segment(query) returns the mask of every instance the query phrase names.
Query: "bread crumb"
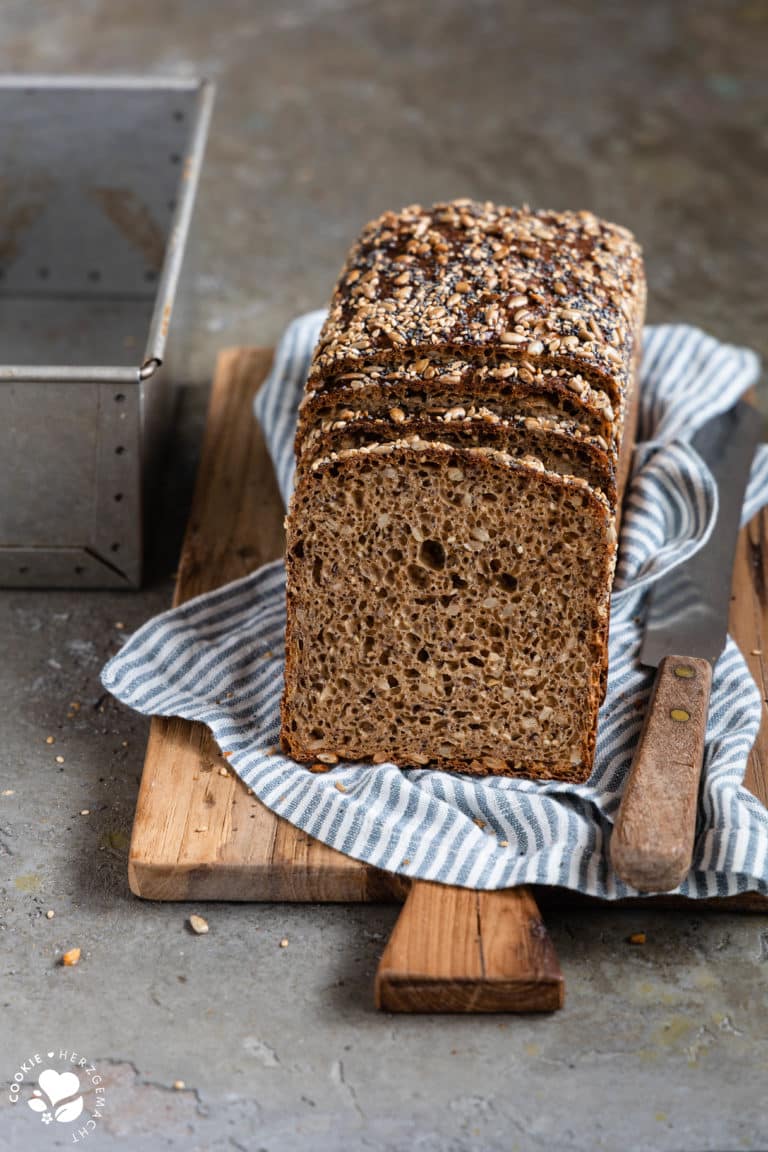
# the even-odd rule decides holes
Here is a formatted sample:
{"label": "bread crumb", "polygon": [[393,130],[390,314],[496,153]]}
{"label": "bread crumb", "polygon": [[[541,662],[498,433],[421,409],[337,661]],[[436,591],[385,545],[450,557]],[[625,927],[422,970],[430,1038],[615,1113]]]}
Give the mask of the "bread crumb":
{"label": "bread crumb", "polygon": [[751,654],[755,656],[760,656],[763,654],[762,649],[751,649]]}
{"label": "bread crumb", "polygon": [[509,844],[508,840],[501,840],[498,842],[498,846],[503,847],[507,847],[510,845]]}
{"label": "bread crumb", "polygon": [[61,764],[65,763],[64,757],[58,754],[55,758],[56,763]]}
{"label": "bread crumb", "polygon": [[178,1079],[174,1081],[172,1086],[174,1090],[181,1091],[185,1089],[185,1081]]}
{"label": "bread crumb", "polygon": [[486,821],[485,821],[478,817],[474,817],[473,822],[481,829],[486,828]]}
{"label": "bread crumb", "polygon": [[632,945],[644,945],[646,942],[646,932],[637,932],[631,934],[628,938],[628,942]]}
{"label": "bread crumb", "polygon": [[227,771],[226,767],[220,767],[219,770],[219,775],[224,777],[228,777],[229,775],[228,771]]}
{"label": "bread crumb", "polygon": [[50,920],[54,918],[55,914],[54,910],[50,909],[46,912],[46,918]]}
{"label": "bread crumb", "polygon": [[209,931],[209,926],[207,921],[201,916],[197,914],[190,914],[188,922],[190,927],[195,934],[207,934]]}
{"label": "bread crumb", "polygon": [[51,735],[48,735],[45,740],[46,744],[51,745],[55,743],[55,737]]}
{"label": "bread crumb", "polygon": [[347,790],[346,786],[340,781],[336,781],[335,786],[338,791],[345,793]]}
{"label": "bread crumb", "polygon": [[119,621],[115,622],[114,627],[118,630],[124,630],[125,626],[125,625],[122,621]]}
{"label": "bread crumb", "polygon": [[81,956],[81,950],[78,946],[67,951],[62,955],[61,960],[62,966],[75,966],[79,963]]}
{"label": "bread crumb", "polygon": [[87,809],[81,809],[79,815],[84,816],[90,815],[90,809],[85,808]]}
{"label": "bread crumb", "polygon": [[279,945],[280,948],[287,948],[289,945],[289,941],[287,937],[285,937],[280,940]]}
{"label": "bread crumb", "polygon": [[315,774],[326,773],[330,771],[330,765],[318,762],[310,765],[309,770],[310,772]]}

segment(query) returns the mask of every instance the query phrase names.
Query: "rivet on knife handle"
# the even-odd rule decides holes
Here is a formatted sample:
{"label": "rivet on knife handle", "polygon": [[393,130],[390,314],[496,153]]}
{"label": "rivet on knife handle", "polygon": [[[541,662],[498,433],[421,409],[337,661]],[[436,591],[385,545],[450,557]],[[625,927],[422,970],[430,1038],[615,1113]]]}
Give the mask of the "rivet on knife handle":
{"label": "rivet on knife handle", "polygon": [[694,841],[699,788],[713,667],[704,659],[668,656],[660,663],[649,707],[624,791],[610,846],[611,862],[621,879],[641,891],[665,892],[678,887],[690,869]]}

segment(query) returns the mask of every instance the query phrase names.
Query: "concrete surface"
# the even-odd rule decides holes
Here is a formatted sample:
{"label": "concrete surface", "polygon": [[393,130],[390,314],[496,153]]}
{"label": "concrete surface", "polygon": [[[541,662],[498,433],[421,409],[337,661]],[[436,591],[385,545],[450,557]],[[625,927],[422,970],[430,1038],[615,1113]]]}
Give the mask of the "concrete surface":
{"label": "concrete surface", "polygon": [[[27,71],[112,70],[210,74],[220,91],[198,217],[200,260],[193,281],[201,322],[185,331],[180,365],[186,388],[169,476],[155,522],[150,580],[142,594],[0,593],[0,695],[3,701],[0,769],[0,1077],[5,1083],[29,1054],[67,1047],[90,1057],[108,1085],[106,1115],[87,1146],[103,1149],[387,1150],[708,1150],[768,1148],[768,1121],[761,1098],[768,1071],[768,923],[765,918],[685,913],[555,911],[547,918],[568,982],[567,1008],[552,1019],[402,1019],[375,1014],[370,1003],[373,971],[397,911],[390,907],[164,906],[138,903],[126,890],[126,851],[148,725],[101,695],[98,669],[127,633],[167,604],[204,414],[205,388],[217,346],[272,341],[295,311],[323,302],[350,239],[364,220],[389,205],[461,194],[556,206],[587,206],[634,227],[647,249],[651,319],[689,320],[766,353],[767,150],[765,50],[768,8],[761,0],[621,3],[316,0],[5,1],[0,9],[0,68]],[[45,1150],[73,1142],[69,1125],[46,1126],[2,1091],[0,1149]],[[192,910],[206,913],[211,933],[194,938],[184,923]],[[63,949],[82,947],[81,965],[66,970],[55,963]],[[626,943],[636,929],[648,933],[644,947]]]}

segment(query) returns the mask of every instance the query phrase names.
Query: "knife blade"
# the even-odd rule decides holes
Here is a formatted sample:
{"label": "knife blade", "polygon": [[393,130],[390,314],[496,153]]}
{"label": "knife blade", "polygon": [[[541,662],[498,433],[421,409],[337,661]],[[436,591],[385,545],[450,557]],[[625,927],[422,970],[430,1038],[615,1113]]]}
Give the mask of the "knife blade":
{"label": "knife blade", "polygon": [[678,887],[690,869],[695,834],[697,807],[713,668],[724,648],[727,634],[733,568],[744,496],[756,447],[761,438],[761,419],[756,409],[744,401],[706,423],[691,442],[709,468],[718,486],[718,516],[708,541],[698,552],[659,580],[650,591],[639,659],[642,664],[658,668],[646,716],[622,797],[610,844],[611,862],[619,877],[639,890],[663,892]]}

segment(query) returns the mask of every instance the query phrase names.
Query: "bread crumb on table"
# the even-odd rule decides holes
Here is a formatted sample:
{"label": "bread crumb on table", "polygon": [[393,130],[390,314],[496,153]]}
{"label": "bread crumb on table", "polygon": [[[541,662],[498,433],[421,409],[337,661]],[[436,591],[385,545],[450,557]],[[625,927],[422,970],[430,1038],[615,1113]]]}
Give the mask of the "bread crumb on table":
{"label": "bread crumb on table", "polygon": [[190,914],[188,922],[190,927],[195,934],[207,934],[209,931],[209,926],[207,921],[201,916],[197,914]]}
{"label": "bread crumb on table", "polygon": [[646,942],[646,932],[637,932],[631,934],[628,938],[628,942],[632,945],[644,945]]}
{"label": "bread crumb on table", "polygon": [[75,966],[79,963],[81,956],[81,950],[78,946],[65,952],[61,958],[61,966]]}

